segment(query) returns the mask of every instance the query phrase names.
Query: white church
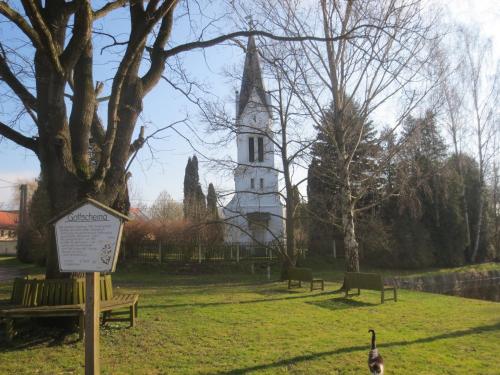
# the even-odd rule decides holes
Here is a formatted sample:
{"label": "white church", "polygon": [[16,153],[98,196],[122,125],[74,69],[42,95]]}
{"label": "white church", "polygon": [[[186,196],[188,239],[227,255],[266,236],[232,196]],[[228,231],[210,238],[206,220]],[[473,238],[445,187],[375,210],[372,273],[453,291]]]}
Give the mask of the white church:
{"label": "white church", "polygon": [[237,158],[237,166],[234,171],[235,193],[228,205],[224,207],[223,214],[227,224],[225,230],[225,242],[240,243],[252,243],[263,244],[283,239],[285,230],[284,213],[284,207],[278,193],[278,172],[275,168],[275,148],[272,139],[273,135],[272,128],[273,121],[270,100],[264,88],[258,54],[254,38],[249,36],[240,93],[236,92]]}

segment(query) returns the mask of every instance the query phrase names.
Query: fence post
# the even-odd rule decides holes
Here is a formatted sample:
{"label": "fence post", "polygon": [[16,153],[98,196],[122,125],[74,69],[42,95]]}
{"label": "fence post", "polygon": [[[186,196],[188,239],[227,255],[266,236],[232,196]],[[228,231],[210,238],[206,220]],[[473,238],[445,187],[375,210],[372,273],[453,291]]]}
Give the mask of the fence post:
{"label": "fence post", "polygon": [[336,242],[337,241],[333,240],[333,258],[336,259]]}
{"label": "fence post", "polygon": [[271,278],[271,267],[269,263],[267,265],[267,280],[269,281]]}
{"label": "fence post", "polygon": [[158,245],[159,262],[161,265],[162,263],[162,244],[161,240],[159,240]]}
{"label": "fence post", "polygon": [[202,254],[201,243],[199,243],[198,246],[198,263],[200,263],[201,265],[202,259]]}
{"label": "fence post", "polygon": [[239,263],[240,259],[240,246],[238,243],[236,246],[236,262]]}

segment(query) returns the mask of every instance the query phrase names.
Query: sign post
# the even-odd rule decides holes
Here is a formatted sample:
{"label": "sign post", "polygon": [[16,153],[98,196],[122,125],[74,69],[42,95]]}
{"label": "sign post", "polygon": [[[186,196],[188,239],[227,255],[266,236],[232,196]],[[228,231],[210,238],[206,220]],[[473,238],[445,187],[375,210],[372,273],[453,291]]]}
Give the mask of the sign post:
{"label": "sign post", "polygon": [[100,373],[99,352],[100,282],[100,272],[114,272],[116,265],[122,235],[123,223],[128,217],[92,199],[86,199],[50,221],[55,224],[55,231],[60,272],[85,272],[85,292],[85,375],[96,375]]}
{"label": "sign post", "polygon": [[99,327],[100,305],[100,287],[99,282],[100,276],[99,272],[88,272],[85,277],[86,281],[85,321],[85,375],[94,375],[100,373],[100,343],[99,339],[100,331]]}

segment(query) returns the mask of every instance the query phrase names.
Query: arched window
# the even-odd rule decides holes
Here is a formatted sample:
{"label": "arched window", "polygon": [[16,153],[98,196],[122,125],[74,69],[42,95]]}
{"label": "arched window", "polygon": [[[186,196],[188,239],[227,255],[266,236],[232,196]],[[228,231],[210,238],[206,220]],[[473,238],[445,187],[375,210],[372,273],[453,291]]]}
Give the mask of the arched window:
{"label": "arched window", "polygon": [[264,160],[264,152],[263,137],[258,137],[258,160],[259,162],[263,162]]}
{"label": "arched window", "polygon": [[249,137],[248,139],[249,143],[248,141],[249,158],[249,162],[254,162],[255,160],[255,152],[254,141],[254,137]]}

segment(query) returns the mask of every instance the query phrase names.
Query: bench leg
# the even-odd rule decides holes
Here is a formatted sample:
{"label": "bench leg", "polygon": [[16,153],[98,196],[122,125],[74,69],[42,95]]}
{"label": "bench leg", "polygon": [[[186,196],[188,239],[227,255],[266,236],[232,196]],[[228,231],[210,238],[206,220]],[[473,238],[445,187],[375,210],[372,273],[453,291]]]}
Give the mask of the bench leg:
{"label": "bench leg", "polygon": [[11,343],[14,337],[15,333],[14,328],[13,319],[11,319],[7,318],[6,320],[5,318],[5,331],[7,343]]}
{"label": "bench leg", "polygon": [[85,325],[85,320],[84,315],[82,312],[79,316],[79,340],[83,340],[84,339]]}
{"label": "bench leg", "polygon": [[103,312],[102,321],[101,325],[102,324],[104,326],[109,318],[111,317],[111,311],[105,311],[107,312]]}
{"label": "bench leg", "polygon": [[135,318],[139,317],[138,316],[138,302],[136,302],[134,306],[135,312]]}
{"label": "bench leg", "polygon": [[130,327],[134,327],[135,325],[135,308],[134,306],[130,306],[129,311],[130,309]]}
{"label": "bench leg", "polygon": [[397,291],[395,286],[394,291],[394,301],[397,302]]}
{"label": "bench leg", "polygon": [[360,289],[358,287],[358,291],[357,295],[360,296]]}

